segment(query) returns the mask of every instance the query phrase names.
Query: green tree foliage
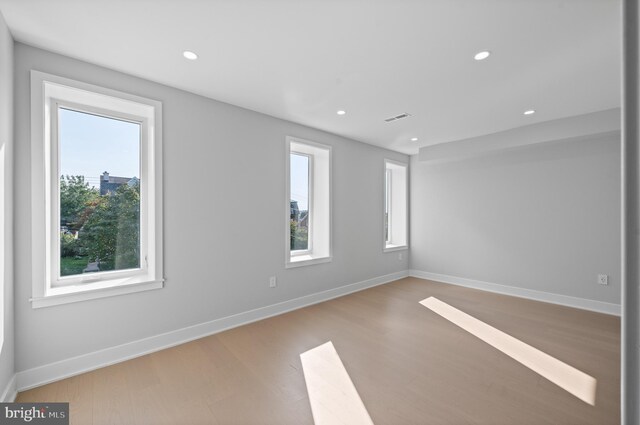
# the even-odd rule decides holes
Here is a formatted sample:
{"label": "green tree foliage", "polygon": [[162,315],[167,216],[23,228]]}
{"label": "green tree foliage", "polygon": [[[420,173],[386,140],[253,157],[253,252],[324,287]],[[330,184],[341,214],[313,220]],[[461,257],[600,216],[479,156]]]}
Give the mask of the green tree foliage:
{"label": "green tree foliage", "polygon": [[304,250],[308,249],[308,231],[306,227],[299,226],[299,223],[292,219],[290,221],[290,250]]}
{"label": "green tree foliage", "polygon": [[76,256],[80,254],[80,245],[73,234],[69,233],[61,233],[60,238],[61,245],[60,250],[61,257],[71,257]]}
{"label": "green tree foliage", "polygon": [[98,260],[100,264],[100,270],[117,270],[131,268],[136,268],[140,266],[140,191],[139,184],[131,186],[125,184],[109,195],[100,196],[98,201],[88,206],[91,210],[80,232],[79,238],[91,261]]}
{"label": "green tree foliage", "polygon": [[86,214],[87,207],[96,202],[99,197],[97,189],[90,187],[88,183],[84,181],[84,176],[70,176],[61,176],[60,183],[60,201],[61,225],[67,226],[71,229],[78,230],[83,224],[81,220],[82,216]]}

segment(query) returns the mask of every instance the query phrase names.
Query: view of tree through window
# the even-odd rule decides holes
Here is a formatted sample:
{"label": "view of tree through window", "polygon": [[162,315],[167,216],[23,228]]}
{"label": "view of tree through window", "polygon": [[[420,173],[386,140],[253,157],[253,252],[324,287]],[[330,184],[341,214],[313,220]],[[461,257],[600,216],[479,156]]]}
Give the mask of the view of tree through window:
{"label": "view of tree through window", "polygon": [[309,249],[309,222],[310,218],[309,209],[309,193],[310,157],[304,154],[290,153],[290,188],[291,198],[290,202],[291,206],[290,225],[290,247],[291,251],[304,251]]}
{"label": "view of tree through window", "polygon": [[59,159],[60,168],[59,185],[60,250],[60,277],[103,271],[140,268],[140,124],[59,107],[58,111]]}

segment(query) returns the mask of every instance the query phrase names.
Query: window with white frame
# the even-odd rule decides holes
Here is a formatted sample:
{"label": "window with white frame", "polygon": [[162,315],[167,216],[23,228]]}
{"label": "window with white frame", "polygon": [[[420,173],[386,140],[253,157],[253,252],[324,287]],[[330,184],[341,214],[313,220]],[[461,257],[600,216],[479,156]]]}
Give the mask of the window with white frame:
{"label": "window with white frame", "polygon": [[408,220],[407,184],[408,176],[407,170],[408,170],[407,164],[386,159],[384,162],[384,227],[384,251],[393,251],[407,248]]}
{"label": "window with white frame", "polygon": [[331,147],[299,139],[288,137],[287,142],[286,166],[287,172],[286,199],[286,267],[293,267],[331,261],[331,199],[330,195],[331,177]]}
{"label": "window with white frame", "polygon": [[41,307],[162,287],[162,191],[161,156],[161,102],[35,71],[31,72],[32,108],[32,182],[33,307]]}

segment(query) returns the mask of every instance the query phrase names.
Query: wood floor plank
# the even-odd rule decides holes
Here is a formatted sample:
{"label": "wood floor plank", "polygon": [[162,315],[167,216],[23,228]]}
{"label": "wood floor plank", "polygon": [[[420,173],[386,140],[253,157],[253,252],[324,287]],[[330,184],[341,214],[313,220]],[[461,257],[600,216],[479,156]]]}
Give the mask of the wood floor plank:
{"label": "wood floor plank", "polygon": [[514,337],[495,328],[460,310],[433,297],[429,297],[419,302],[423,305],[452,323],[483,341],[554,383],[588,404],[595,405],[595,397],[597,385],[597,380],[588,374]]}
{"label": "wood floor plank", "polygon": [[133,425],[137,423],[134,420],[134,406],[131,397],[130,388],[127,384],[126,373],[127,367],[126,363],[121,363],[109,367],[96,370],[92,372],[93,378],[93,397],[92,401],[93,411],[93,421],[94,425]]}
{"label": "wood floor plank", "polygon": [[[616,425],[620,422],[620,321],[617,317],[412,278],[408,278],[227,331],[142,357],[20,393],[17,401],[70,401],[71,424],[281,424],[304,425],[313,423],[299,354],[332,340],[375,425],[429,424],[434,425]],[[589,406],[527,368],[424,308],[419,301],[431,296],[451,304],[482,321],[580,369],[598,380],[595,406]]]}
{"label": "wood floor plank", "polygon": [[369,414],[349,376],[331,340],[321,345],[303,353],[300,356],[303,366],[303,371],[315,425],[334,425],[338,424],[351,425],[374,425]]}

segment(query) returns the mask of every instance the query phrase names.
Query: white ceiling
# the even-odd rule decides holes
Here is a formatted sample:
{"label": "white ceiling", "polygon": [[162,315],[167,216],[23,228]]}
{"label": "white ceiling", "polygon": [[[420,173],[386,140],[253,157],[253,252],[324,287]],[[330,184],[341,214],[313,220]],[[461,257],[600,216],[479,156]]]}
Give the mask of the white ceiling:
{"label": "white ceiling", "polygon": [[[0,9],[16,40],[253,110],[401,152],[415,154],[419,147],[487,134],[537,122],[620,107],[621,37],[621,8],[619,0],[179,0],[0,0]],[[484,48],[493,52],[489,60],[474,62],[473,55]],[[383,119],[405,112],[412,114],[411,118],[387,124]],[[182,58],[183,50],[194,50],[201,57],[195,62]],[[524,117],[522,111],[532,108],[538,113]],[[342,117],[335,113],[341,108],[348,112]]]}

